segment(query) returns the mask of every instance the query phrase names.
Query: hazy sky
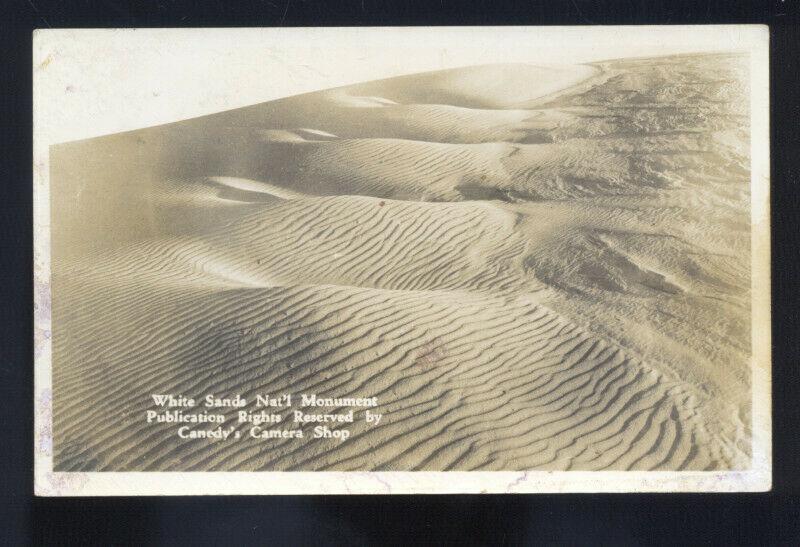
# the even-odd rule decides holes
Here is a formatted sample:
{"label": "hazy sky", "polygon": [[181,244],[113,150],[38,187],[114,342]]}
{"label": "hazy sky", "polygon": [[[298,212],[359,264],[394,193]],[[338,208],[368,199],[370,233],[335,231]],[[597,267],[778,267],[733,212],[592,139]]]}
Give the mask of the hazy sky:
{"label": "hazy sky", "polygon": [[578,63],[612,58],[652,56],[683,52],[740,50],[751,49],[756,41],[765,43],[766,27],[750,26],[687,27],[487,27],[320,29],[223,29],[49,30],[37,32],[34,41],[34,88],[36,139],[39,146],[155,125],[262,102],[299,93],[416,72],[487,63]]}

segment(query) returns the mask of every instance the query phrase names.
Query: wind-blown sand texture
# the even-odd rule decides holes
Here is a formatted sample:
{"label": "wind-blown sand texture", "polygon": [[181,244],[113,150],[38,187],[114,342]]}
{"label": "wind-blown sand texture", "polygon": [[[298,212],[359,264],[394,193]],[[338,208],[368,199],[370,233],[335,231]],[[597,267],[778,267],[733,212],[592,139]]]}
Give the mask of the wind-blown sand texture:
{"label": "wind-blown sand texture", "polygon": [[[731,55],[700,55],[614,61],[564,68],[509,65],[482,66],[413,75],[298,96],[186,121],[51,148],[54,432],[54,463],[57,470],[693,470],[744,469],[750,465],[750,310],[749,113],[745,58]],[[175,424],[145,424],[152,393],[237,395],[314,393],[328,397],[378,397],[383,420],[377,427],[355,422],[350,439],[184,440],[175,437]]]}

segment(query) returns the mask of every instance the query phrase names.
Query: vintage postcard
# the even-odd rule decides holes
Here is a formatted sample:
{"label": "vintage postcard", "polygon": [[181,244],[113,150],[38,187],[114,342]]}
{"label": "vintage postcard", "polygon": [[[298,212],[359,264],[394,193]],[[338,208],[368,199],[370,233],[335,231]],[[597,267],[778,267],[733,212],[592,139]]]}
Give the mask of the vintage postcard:
{"label": "vintage postcard", "polygon": [[765,26],[43,30],[34,34],[35,329],[35,490],[38,495],[114,495],[763,491],[771,488],[768,35]]}

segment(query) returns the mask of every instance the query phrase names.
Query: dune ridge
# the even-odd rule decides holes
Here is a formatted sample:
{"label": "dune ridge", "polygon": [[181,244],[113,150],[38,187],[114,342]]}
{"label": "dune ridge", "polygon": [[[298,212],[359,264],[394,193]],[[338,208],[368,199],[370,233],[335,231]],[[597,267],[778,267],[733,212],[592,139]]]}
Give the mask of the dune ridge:
{"label": "dune ridge", "polygon": [[[174,124],[53,147],[53,187],[61,197],[53,209],[53,314],[55,466],[62,470],[458,470],[743,469],[749,465],[749,165],[743,60],[733,54],[614,61],[579,67],[482,66],[409,76],[302,95]],[[206,394],[313,393],[329,396],[378,396],[385,421],[375,427],[356,422],[346,443],[331,439],[214,441],[177,439],[173,425],[142,422],[152,393]]]}

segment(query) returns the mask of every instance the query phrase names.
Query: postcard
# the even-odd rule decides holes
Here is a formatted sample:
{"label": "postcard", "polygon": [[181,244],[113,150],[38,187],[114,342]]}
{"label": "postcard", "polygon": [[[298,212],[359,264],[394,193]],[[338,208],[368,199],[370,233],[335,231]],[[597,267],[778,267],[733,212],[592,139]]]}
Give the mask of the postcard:
{"label": "postcard", "polygon": [[771,485],[768,31],[764,25],[636,27],[487,27],[41,30],[34,33],[35,351],[35,492],[41,496],[144,495],[765,491]]}

